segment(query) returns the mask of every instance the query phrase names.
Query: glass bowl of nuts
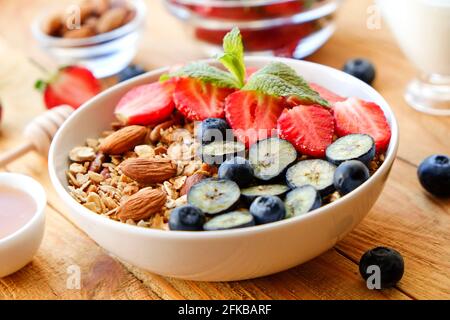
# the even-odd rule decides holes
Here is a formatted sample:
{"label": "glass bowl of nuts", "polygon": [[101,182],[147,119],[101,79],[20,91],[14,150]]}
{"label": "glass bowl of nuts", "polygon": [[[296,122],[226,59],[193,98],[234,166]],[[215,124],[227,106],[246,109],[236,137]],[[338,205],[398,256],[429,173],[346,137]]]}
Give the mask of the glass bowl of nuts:
{"label": "glass bowl of nuts", "polygon": [[137,45],[146,14],[146,6],[142,0],[85,0],[76,5],[48,8],[35,19],[32,25],[32,33],[42,49],[48,53],[58,64],[63,65],[75,64],[84,66],[91,70],[97,78],[103,78],[116,74],[125,68],[135,56]]}

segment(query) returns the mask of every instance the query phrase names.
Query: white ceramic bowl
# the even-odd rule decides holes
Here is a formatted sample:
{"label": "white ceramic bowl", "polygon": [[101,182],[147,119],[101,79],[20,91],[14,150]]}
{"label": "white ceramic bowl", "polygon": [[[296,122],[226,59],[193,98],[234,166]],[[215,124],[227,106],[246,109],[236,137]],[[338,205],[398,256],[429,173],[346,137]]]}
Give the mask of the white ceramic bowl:
{"label": "white ceramic bowl", "polygon": [[350,75],[328,67],[308,62],[288,59],[265,57],[251,57],[246,59],[248,65],[259,67],[275,60],[287,63],[308,80],[319,84],[344,96],[353,96],[372,101],[380,105],[389,121],[392,131],[392,137],[384,163],[370,179],[356,190],[333,203],[322,207],[307,215],[260,226],[226,231],[199,232],[167,231],[148,229],[125,224],[96,215],[76,202],[66,190],[67,184],[65,173],[68,162],[67,155],[74,146],[83,144],[87,137],[95,137],[103,130],[108,129],[114,118],[113,109],[122,95],[134,86],[155,81],[167,69],[159,69],[115,86],[92,99],[74,113],[64,124],[54,138],[49,154],[49,168],[51,179],[60,197],[68,207],[71,215],[78,225],[101,246],[118,257],[134,265],[158,274],[185,279],[209,281],[227,281],[254,278],[282,271],[305,262],[319,255],[332,247],[349,232],[356,227],[369,211],[377,199],[387,178],[396,155],[398,144],[398,127],[394,114],[386,101],[374,89]]}
{"label": "white ceramic bowl", "polygon": [[30,262],[37,251],[41,243],[43,237],[45,225],[45,217],[46,195],[42,186],[32,178],[21,174],[9,173],[0,173],[0,185],[16,188],[31,196],[36,204],[36,211],[31,219],[17,231],[4,238],[0,238],[0,278],[16,272]]}

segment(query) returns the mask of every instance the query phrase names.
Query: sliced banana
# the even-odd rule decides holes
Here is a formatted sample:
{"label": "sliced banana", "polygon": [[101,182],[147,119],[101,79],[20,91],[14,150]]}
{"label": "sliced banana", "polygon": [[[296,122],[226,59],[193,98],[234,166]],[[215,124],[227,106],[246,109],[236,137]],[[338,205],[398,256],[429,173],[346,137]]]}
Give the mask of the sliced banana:
{"label": "sliced banana", "polygon": [[310,185],[306,185],[295,189],[289,192],[286,196],[285,204],[286,210],[286,218],[303,215],[315,209],[320,207],[322,203],[320,195],[314,187]]}
{"label": "sliced banana", "polygon": [[269,138],[258,142],[257,144],[252,145],[249,151],[249,160],[254,170],[254,176],[262,180],[267,181],[278,176],[291,164],[297,159],[297,151],[291,143],[285,140],[277,138]]}
{"label": "sliced banana", "polygon": [[336,166],[324,160],[318,159],[313,159],[311,160],[304,160],[299,162],[288,169],[286,173],[286,178],[288,185],[292,188],[301,187],[307,185],[311,185],[317,189],[322,196],[326,196],[334,191],[333,179]]}
{"label": "sliced banana", "polygon": [[238,201],[240,197],[240,190],[238,185],[234,181],[222,179],[217,179],[209,178],[211,179],[206,179],[192,186],[188,193],[187,198],[188,203],[195,206],[200,209],[205,213],[210,214],[216,214],[224,212],[233,207]]}

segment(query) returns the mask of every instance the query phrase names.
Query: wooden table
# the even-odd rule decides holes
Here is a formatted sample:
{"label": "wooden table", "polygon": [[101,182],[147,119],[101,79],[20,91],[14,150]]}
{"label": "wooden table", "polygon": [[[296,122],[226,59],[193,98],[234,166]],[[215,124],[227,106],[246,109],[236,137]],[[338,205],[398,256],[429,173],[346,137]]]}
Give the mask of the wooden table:
{"label": "wooden table", "polygon": [[[32,153],[8,165],[6,171],[21,172],[32,176],[44,185],[48,194],[46,234],[41,248],[32,263],[13,275],[0,280],[0,299],[236,299],[450,299],[450,201],[433,198],[422,190],[416,177],[417,164],[428,155],[438,153],[450,154],[450,118],[428,116],[414,111],[403,101],[403,89],[415,71],[398,49],[385,25],[378,30],[369,30],[366,25],[369,0],[347,0],[341,8],[338,17],[338,31],[328,43],[308,60],[340,68],[346,59],[353,57],[367,57],[376,64],[378,75],[374,86],[390,102],[400,123],[401,137],[399,153],[388,182],[380,198],[365,220],[348,236],[335,247],[316,259],[287,271],[272,276],[247,281],[224,283],[206,283],[176,280],[152,274],[121,262],[111,257],[74,225],[50,183],[44,159]],[[0,98],[5,109],[0,140],[0,152],[22,142],[21,130],[28,121],[45,110],[39,93],[33,91],[33,83],[42,73],[30,63],[29,56],[49,66],[47,58],[38,50],[29,33],[29,22],[42,6],[53,1],[0,0]],[[149,69],[198,58],[203,55],[185,36],[182,26],[164,10],[159,0],[147,0],[150,13],[145,34],[136,61]],[[363,252],[378,245],[393,247],[403,254],[406,266],[405,276],[395,288],[381,291],[369,291],[358,273],[358,261]],[[82,290],[66,289],[67,267],[78,264],[82,272]]]}

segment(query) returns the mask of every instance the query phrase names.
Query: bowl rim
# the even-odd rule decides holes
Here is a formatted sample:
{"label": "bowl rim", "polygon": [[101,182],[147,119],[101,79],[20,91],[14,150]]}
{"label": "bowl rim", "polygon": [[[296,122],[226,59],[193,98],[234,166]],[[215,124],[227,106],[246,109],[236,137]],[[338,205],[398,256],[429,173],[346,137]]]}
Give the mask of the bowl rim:
{"label": "bowl rim", "polygon": [[300,24],[312,22],[316,22],[321,20],[330,18],[338,8],[340,5],[342,0],[326,0],[328,2],[320,3],[304,11],[285,16],[261,19],[245,20],[211,18],[199,15],[192,11],[168,0],[165,0],[165,5],[167,9],[172,15],[181,20],[190,23],[199,28],[221,31],[235,27],[245,30],[261,30],[295,24]]}
{"label": "bowl rim", "polygon": [[140,28],[140,27],[144,22],[147,11],[145,3],[141,0],[134,0],[130,1],[126,1],[131,5],[132,5],[135,12],[135,17],[130,21],[116,29],[104,33],[89,37],[77,39],[69,39],[51,36],[44,33],[41,27],[43,22],[51,13],[47,12],[41,12],[33,21],[31,25],[31,31],[34,37],[42,46],[51,47],[51,46],[58,47],[80,47],[92,45],[96,45],[111,41],[126,35]]}
{"label": "bowl rim", "polygon": [[[241,236],[245,236],[270,230],[283,228],[290,224],[294,225],[301,222],[316,218],[316,216],[327,214],[342,203],[354,200],[384,173],[389,171],[396,156],[399,143],[399,133],[397,120],[393,111],[386,100],[373,88],[359,79],[334,68],[316,63],[288,58],[274,57],[250,57],[246,56],[244,61],[264,64],[275,61],[284,62],[290,64],[306,65],[321,69],[326,73],[333,73],[341,78],[346,78],[362,87],[368,93],[383,102],[382,109],[390,121],[391,139],[384,161],[378,169],[368,180],[355,190],[333,202],[314,210],[307,214],[266,224],[254,226],[246,228],[226,230],[192,232],[194,231],[164,230],[140,227],[113,220],[94,213],[77,202],[72,197],[60,181],[55,166],[56,145],[69,123],[81,113],[95,105],[96,101],[123,87],[146,78],[152,78],[168,71],[170,67],[165,67],[153,70],[144,74],[113,86],[85,103],[73,113],[63,124],[56,134],[51,145],[49,153],[48,169],[52,183],[61,199],[78,214],[89,220],[104,224],[108,227],[117,231],[130,232],[144,236],[149,236],[164,239],[193,239],[197,240]],[[216,63],[215,59],[204,59],[195,61],[210,63]]]}
{"label": "bowl rim", "polygon": [[[213,6],[218,7],[224,8],[231,7],[257,7],[276,4],[283,3],[295,2],[299,0],[246,0],[245,2],[241,0],[230,0],[226,1],[222,0],[176,0],[171,2],[173,2],[184,5],[197,5],[202,6],[206,5],[209,7]],[[164,0],[168,2],[172,0]]]}
{"label": "bowl rim", "polygon": [[[7,182],[12,181],[16,181],[24,185],[31,186],[33,190],[37,191],[37,193],[33,193],[29,191],[24,187],[11,187],[21,191],[28,195],[33,199],[36,204],[36,209],[32,217],[25,224],[15,231],[4,238],[0,238],[0,247],[4,246],[9,242],[11,242],[29,232],[33,229],[35,229],[35,223],[45,215],[45,208],[47,204],[47,198],[45,190],[41,184],[37,181],[31,177],[23,174],[18,173],[6,172],[0,172],[0,186],[9,186]],[[6,183],[3,181],[6,180]]]}

